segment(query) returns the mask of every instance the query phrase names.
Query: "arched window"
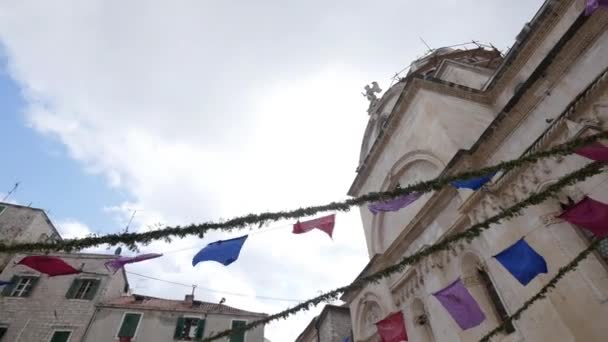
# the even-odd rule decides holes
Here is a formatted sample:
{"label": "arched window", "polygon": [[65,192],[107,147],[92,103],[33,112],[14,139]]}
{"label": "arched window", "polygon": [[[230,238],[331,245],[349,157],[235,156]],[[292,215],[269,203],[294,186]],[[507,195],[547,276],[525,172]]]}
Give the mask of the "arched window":
{"label": "arched window", "polygon": [[[506,308],[500,297],[498,292],[484,266],[480,259],[474,253],[468,253],[463,256],[462,265],[463,280],[467,288],[473,293],[483,296],[483,298],[478,298],[480,301],[480,305],[488,317],[488,311],[483,309],[490,307],[498,323],[503,323],[508,316]],[[509,334],[515,331],[514,327],[510,322],[505,328],[505,332]]]}

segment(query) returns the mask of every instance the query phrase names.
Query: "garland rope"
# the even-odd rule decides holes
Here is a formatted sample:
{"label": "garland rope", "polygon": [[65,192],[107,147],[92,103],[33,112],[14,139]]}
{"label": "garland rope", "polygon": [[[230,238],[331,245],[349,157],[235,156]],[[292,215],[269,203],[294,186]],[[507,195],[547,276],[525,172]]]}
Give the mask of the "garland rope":
{"label": "garland rope", "polygon": [[338,202],[332,202],[327,204],[300,208],[293,210],[253,214],[237,217],[221,222],[207,222],[199,224],[191,224],[187,226],[168,226],[164,228],[147,232],[131,233],[127,232],[103,235],[104,236],[94,235],[88,237],[76,239],[68,239],[55,242],[20,243],[7,245],[0,242],[0,252],[12,253],[30,251],[67,251],[78,250],[103,244],[116,245],[122,242],[131,249],[137,250],[136,243],[147,244],[154,240],[163,239],[170,241],[172,236],[183,238],[189,235],[197,235],[202,238],[206,232],[216,230],[231,231],[235,229],[242,229],[248,226],[256,225],[260,228],[265,224],[285,219],[294,219],[329,211],[348,211],[353,206],[357,206],[372,202],[391,199],[414,192],[427,192],[439,190],[453,181],[480,177],[495,172],[502,171],[506,172],[517,167],[532,163],[544,158],[569,155],[578,148],[608,137],[608,132],[602,132],[591,136],[570,141],[548,150],[527,155],[517,159],[501,162],[493,166],[471,171],[464,172],[451,176],[441,176],[431,180],[416,183],[403,188],[399,187],[393,190],[384,192],[373,192],[357,197]]}
{"label": "garland rope", "polygon": [[371,283],[377,283],[382,279],[404,270],[406,266],[417,263],[423,258],[440,251],[449,250],[452,244],[462,240],[471,241],[494,224],[518,215],[526,207],[539,204],[548,198],[553,197],[563,188],[600,173],[605,163],[599,162],[593,162],[578,170],[564,176],[541,192],[535,193],[497,214],[479,223],[473,225],[464,231],[448,236],[440,242],[429,246],[422,250],[402,258],[399,262],[372,274],[355,280],[349,285],[343,286],[307,300],[297,305],[259,320],[254,321],[236,329],[229,329],[206,338],[202,341],[211,341],[230,336],[234,332],[243,332],[279,319],[284,319],[303,310],[307,310],[323,302],[327,302],[337,299],[339,295],[352,290],[363,288]]}
{"label": "garland rope", "polygon": [[594,241],[585,249],[566,265],[560,268],[556,274],[546,285],[541,288],[541,290],[531,297],[518,309],[511,315],[504,319],[502,323],[479,340],[479,342],[490,342],[490,339],[505,329],[508,324],[520,318],[522,313],[528,309],[533,303],[546,297],[548,292],[554,289],[559,281],[568,273],[575,270],[578,265],[606,238],[602,238]]}

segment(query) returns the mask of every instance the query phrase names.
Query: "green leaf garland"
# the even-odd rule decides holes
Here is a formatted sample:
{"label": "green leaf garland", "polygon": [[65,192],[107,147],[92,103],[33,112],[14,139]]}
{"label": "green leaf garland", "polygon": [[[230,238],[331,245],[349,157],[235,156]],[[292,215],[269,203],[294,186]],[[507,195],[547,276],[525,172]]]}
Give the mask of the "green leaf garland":
{"label": "green leaf garland", "polygon": [[377,201],[390,199],[414,192],[428,192],[439,190],[453,181],[480,177],[493,172],[506,171],[550,157],[567,155],[573,153],[576,149],[589,144],[603,138],[608,138],[608,132],[602,132],[591,136],[574,140],[558,146],[549,150],[530,154],[514,160],[504,161],[492,166],[451,176],[445,176],[384,192],[373,192],[354,198],[322,205],[312,206],[292,210],[245,215],[221,222],[209,222],[184,226],[168,226],[162,229],[138,233],[125,232],[100,236],[96,235],[78,239],[68,239],[51,243],[47,242],[8,244],[0,244],[0,253],[10,253],[32,251],[57,251],[61,250],[69,252],[103,244],[116,245],[122,243],[132,249],[136,249],[138,243],[146,245],[155,240],[164,239],[168,241],[174,236],[182,238],[189,235],[196,235],[202,238],[206,232],[215,230],[230,231],[255,226],[259,228],[268,223],[286,219],[296,219],[328,211],[348,211],[351,207]]}
{"label": "green leaf garland", "polygon": [[409,256],[403,258],[397,263],[370,275],[357,279],[349,285],[332,290],[313,298],[307,300],[293,307],[259,320],[253,321],[235,330],[229,329],[206,338],[202,341],[212,341],[231,335],[233,331],[237,333],[249,330],[261,325],[280,319],[284,319],[301,311],[306,311],[323,302],[328,302],[336,299],[345,292],[362,288],[373,283],[377,283],[382,279],[404,270],[406,266],[418,263],[425,257],[440,251],[449,250],[454,243],[464,240],[468,242],[479,236],[492,225],[515,216],[527,207],[539,204],[547,199],[556,195],[563,188],[598,174],[601,172],[605,163],[593,162],[578,170],[564,176],[541,192],[535,193],[497,214],[460,232],[447,237],[441,241]]}

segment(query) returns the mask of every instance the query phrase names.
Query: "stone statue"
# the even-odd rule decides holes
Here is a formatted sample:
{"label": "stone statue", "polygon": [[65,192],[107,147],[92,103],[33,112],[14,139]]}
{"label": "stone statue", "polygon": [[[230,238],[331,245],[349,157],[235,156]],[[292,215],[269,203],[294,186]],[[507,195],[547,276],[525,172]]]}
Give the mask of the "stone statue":
{"label": "stone statue", "polygon": [[369,84],[364,87],[366,93],[362,93],[363,96],[367,98],[370,102],[370,108],[378,99],[375,93],[379,93],[383,90],[378,86],[377,82],[373,81],[371,85],[372,85],[371,88]]}

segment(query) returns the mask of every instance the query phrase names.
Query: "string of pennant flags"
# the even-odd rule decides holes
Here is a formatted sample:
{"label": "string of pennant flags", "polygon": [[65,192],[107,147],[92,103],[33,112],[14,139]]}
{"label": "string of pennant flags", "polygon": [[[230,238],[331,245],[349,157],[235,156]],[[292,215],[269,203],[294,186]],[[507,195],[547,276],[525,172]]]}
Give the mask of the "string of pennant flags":
{"label": "string of pennant flags", "polygon": [[[237,330],[241,331],[248,330],[258,325],[301,311],[328,299],[335,299],[338,294],[353,288],[359,288],[371,282],[403,270],[406,265],[412,264],[433,253],[445,249],[454,242],[464,239],[468,241],[478,236],[492,224],[512,216],[526,207],[541,202],[563,187],[599,173],[608,159],[608,147],[595,141],[607,133],[602,133],[585,139],[586,145],[567,144],[560,150],[553,149],[557,156],[573,152],[596,161],[564,177],[543,192],[535,194],[489,219],[407,258],[398,263],[370,276],[361,278],[349,285],[304,302],[293,308],[257,321],[252,322]],[[465,330],[477,326],[485,320],[485,316],[478,304],[465,287],[459,278],[445,288],[433,294],[451,316],[461,329]],[[539,273],[547,273],[547,264],[543,257],[522,238],[493,257],[524,286],[533,280]],[[559,218],[588,230],[598,238],[602,238],[608,235],[608,205],[585,196],[580,202],[568,205]],[[231,239],[215,241],[202,248],[192,259],[193,266],[205,261],[215,261],[227,266],[237,260],[248,235]],[[74,268],[57,257],[46,255],[29,255],[17,263],[51,276],[67,275],[83,272]],[[407,187],[411,190],[402,194],[377,194],[379,199],[368,204],[368,209],[373,213],[397,211],[408,206],[421,197],[424,191],[411,191],[415,186]],[[320,230],[332,237],[335,221],[335,214],[329,215],[293,224],[292,234],[307,233],[314,229]],[[472,172],[475,177],[448,178],[447,183],[457,188],[465,188],[477,191],[493,178],[499,170],[490,168],[490,172],[480,173]],[[109,271],[116,272],[127,264],[158,258],[163,254],[148,253],[131,257],[120,257],[105,263]],[[228,330],[209,337],[206,341],[214,340],[231,334],[232,330]],[[401,330],[406,335],[405,324],[402,318],[402,329],[389,329],[391,334]],[[385,330],[382,321],[377,324],[379,335]],[[393,316],[388,321],[393,327]]]}
{"label": "string of pennant flags", "polygon": [[[234,332],[243,332],[279,319],[284,319],[301,311],[305,311],[323,302],[329,302],[336,299],[342,294],[349,291],[362,288],[370,284],[376,283],[382,279],[403,271],[406,266],[413,265],[419,262],[424,258],[440,251],[450,250],[454,243],[464,241],[469,242],[481,235],[483,231],[489,229],[492,225],[520,214],[522,210],[530,206],[536,205],[557,194],[561,189],[598,174],[603,170],[605,162],[595,162],[564,176],[540,192],[532,194],[525,199],[483,221],[473,225],[464,231],[448,236],[440,242],[428,246],[424,249],[403,258],[397,263],[369,275],[359,278],[350,284],[324,293],[318,296],[305,301],[297,305],[259,320],[253,321],[239,328],[229,329],[206,338],[202,341],[213,341],[230,335]],[[608,211],[608,207],[603,206],[595,207],[596,211]],[[525,279],[517,270],[513,269],[513,276]],[[605,229],[608,229],[608,221],[606,221]],[[595,211],[593,215],[600,217]],[[512,248],[522,248],[518,245]],[[507,260],[506,265],[510,265]],[[566,214],[563,219],[567,218]],[[576,206],[571,209],[576,209]]]}
{"label": "string of pennant flags", "polygon": [[390,211],[393,206],[399,207],[399,203],[405,207],[424,193],[439,190],[446,186],[476,190],[499,172],[505,173],[515,168],[536,162],[545,158],[565,156],[574,153],[585,156],[591,156],[593,160],[603,160],[606,156],[606,147],[597,141],[608,138],[608,132],[601,132],[594,135],[570,141],[550,149],[529,154],[516,159],[501,162],[494,165],[475,170],[462,172],[455,175],[440,176],[431,180],[418,182],[404,187],[398,187],[390,191],[374,192],[344,200],[320,205],[299,208],[291,210],[244,215],[223,221],[192,224],[185,226],[168,226],[161,229],[135,233],[129,232],[101,235],[93,235],[88,237],[49,242],[24,243],[6,244],[0,243],[0,252],[9,253],[35,251],[67,251],[78,250],[103,244],[115,245],[123,243],[132,250],[137,250],[137,244],[147,245],[152,241],[162,239],[170,241],[172,237],[184,238],[189,235],[196,235],[202,238],[205,233],[216,230],[225,231],[231,231],[256,226],[260,229],[266,224],[283,220],[298,219],[329,211],[342,212],[348,211],[351,207],[370,204],[372,212]]}

